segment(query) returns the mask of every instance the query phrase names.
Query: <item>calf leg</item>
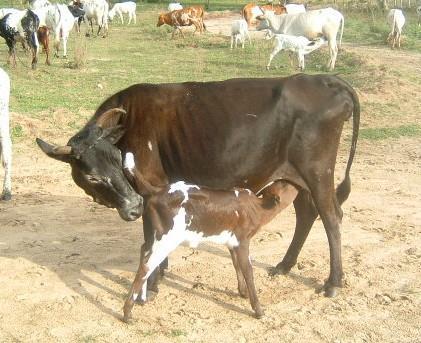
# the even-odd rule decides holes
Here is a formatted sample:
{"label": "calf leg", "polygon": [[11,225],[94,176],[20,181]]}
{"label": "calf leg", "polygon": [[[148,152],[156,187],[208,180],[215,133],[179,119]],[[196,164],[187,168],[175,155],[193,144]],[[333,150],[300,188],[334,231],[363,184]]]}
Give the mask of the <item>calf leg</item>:
{"label": "calf leg", "polygon": [[229,248],[229,250],[236,273],[238,284],[238,290],[241,297],[246,298],[247,298],[248,295],[246,286],[243,273],[241,271],[236,252],[231,248]]}
{"label": "calf leg", "polygon": [[5,175],[4,173],[4,182],[2,194],[0,200],[5,200],[7,201],[11,199],[11,181],[12,159],[12,144],[9,131],[9,122],[5,123],[3,121],[2,125],[4,124],[4,127],[2,127],[2,132],[0,132],[0,157],[2,158]]}
{"label": "calf leg", "polygon": [[276,46],[271,53],[269,59],[268,63],[266,67],[267,71],[268,69],[269,71],[270,65],[273,59],[282,49],[282,47]]}
{"label": "calf leg", "polygon": [[294,235],[290,245],[282,261],[277,264],[275,268],[271,270],[271,274],[275,275],[278,274],[287,274],[296,263],[299,254],[314,222],[318,214],[309,192],[305,190],[300,190],[294,202],[294,206],[296,215],[296,225]]}
{"label": "calf leg", "polygon": [[240,241],[240,245],[234,249],[237,256],[239,265],[244,276],[248,291],[250,301],[252,308],[255,312],[256,318],[261,318],[264,314],[257,296],[257,293],[255,287],[252,266],[250,261],[249,252],[249,240]]}

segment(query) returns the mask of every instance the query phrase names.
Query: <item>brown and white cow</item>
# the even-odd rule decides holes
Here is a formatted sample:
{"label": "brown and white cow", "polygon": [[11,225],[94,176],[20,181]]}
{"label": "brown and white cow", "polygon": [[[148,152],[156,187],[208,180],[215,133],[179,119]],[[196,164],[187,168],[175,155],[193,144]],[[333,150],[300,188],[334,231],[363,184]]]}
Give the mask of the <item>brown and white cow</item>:
{"label": "brown and white cow", "polygon": [[[342,284],[341,237],[339,228],[342,218],[341,205],[350,194],[350,171],[356,149],[359,126],[360,110],[358,96],[350,85],[338,77],[330,75],[312,75],[298,74],[283,78],[248,78],[209,82],[191,82],[167,84],[136,84],[113,95],[100,106],[91,120],[64,146],[53,146],[37,138],[37,143],[48,156],[70,164],[74,181],[99,203],[116,208],[123,219],[134,220],[142,215],[143,202],[153,193],[179,180],[218,189],[247,188],[255,193],[271,181],[280,179],[289,182],[299,190],[294,203],[296,218],[295,234],[284,259],[275,267],[274,272],[285,274],[296,264],[298,255],[317,216],[321,218],[329,241],[330,263],[330,274],[324,286],[326,296],[334,296]],[[343,126],[350,117],[354,117],[350,152],[343,180],[335,191],[334,173],[338,148]],[[124,174],[122,156],[132,151],[135,160],[134,181],[130,182]],[[151,187],[144,187],[144,179]],[[150,239],[146,231],[144,239]]]}
{"label": "brown and white cow", "polygon": [[159,27],[166,24],[174,28],[172,35],[173,39],[175,34],[178,30],[184,38],[184,36],[181,27],[195,25],[195,31],[193,32],[199,31],[201,34],[206,28],[204,21],[204,11],[202,6],[191,6],[189,7],[172,11],[164,14],[160,14],[158,18],[157,27]]}
{"label": "brown and white cow", "polygon": [[277,15],[287,13],[286,7],[278,4],[273,4],[257,5],[254,3],[249,3],[243,7],[242,12],[241,11],[242,16],[246,21],[249,26],[256,23],[256,18],[259,16],[263,15],[262,9],[265,10],[272,11]]}

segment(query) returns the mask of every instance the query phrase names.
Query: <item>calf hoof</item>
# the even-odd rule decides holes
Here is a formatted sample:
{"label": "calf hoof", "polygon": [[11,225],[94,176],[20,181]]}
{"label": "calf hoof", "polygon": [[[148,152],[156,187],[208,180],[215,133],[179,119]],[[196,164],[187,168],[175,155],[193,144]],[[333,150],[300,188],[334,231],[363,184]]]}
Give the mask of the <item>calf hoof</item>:
{"label": "calf hoof", "polygon": [[131,324],[132,320],[132,316],[130,311],[129,313],[124,313],[123,317],[121,319],[123,322],[127,324]]}
{"label": "calf hoof", "polygon": [[6,201],[10,201],[11,199],[11,192],[9,191],[4,191],[2,195],[1,196],[0,200]]}
{"label": "calf hoof", "polygon": [[248,298],[248,292],[246,288],[238,288],[238,290],[240,297],[244,298]]}
{"label": "calf hoof", "polygon": [[153,291],[151,290],[147,290],[146,296],[146,300],[143,300],[140,295],[139,295],[135,301],[137,303],[143,306],[144,305],[148,302],[153,301],[156,297],[158,293],[158,292]]}
{"label": "calf hoof", "polygon": [[281,262],[275,267],[273,267],[269,269],[269,275],[272,276],[281,275],[285,275],[289,273],[292,267],[292,264],[291,266],[287,266],[285,263]]}

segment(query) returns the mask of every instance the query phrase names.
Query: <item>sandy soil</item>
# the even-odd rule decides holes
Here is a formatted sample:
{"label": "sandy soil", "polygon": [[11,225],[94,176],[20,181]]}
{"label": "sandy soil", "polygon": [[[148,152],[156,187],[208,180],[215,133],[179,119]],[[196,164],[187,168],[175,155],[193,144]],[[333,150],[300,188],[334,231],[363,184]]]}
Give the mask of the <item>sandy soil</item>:
{"label": "sandy soil", "polygon": [[[270,277],[266,271],[282,258],[292,237],[294,224],[293,208],[285,211],[255,237],[251,248],[257,288],[266,316],[260,320],[254,319],[248,301],[237,296],[235,276],[228,252],[219,246],[205,245],[191,255],[191,249],[183,246],[171,256],[170,268],[155,300],[145,306],[136,306],[133,311],[134,322],[130,326],[120,321],[122,305],[137,268],[142,222],[128,223],[121,221],[116,212],[93,203],[71,180],[68,166],[48,158],[35,148],[33,140],[36,136],[64,144],[70,130],[57,131],[61,122],[66,122],[69,113],[58,110],[53,115],[55,129],[42,121],[26,118],[18,113],[12,113],[14,122],[22,124],[27,137],[14,145],[13,201],[0,204],[0,342],[77,342],[277,342],[420,342],[421,258],[421,141],[420,137],[359,142],[358,155],[352,169],[353,189],[350,197],[343,207],[345,213],[342,226],[343,262],[346,275],[345,287],[337,298],[328,299],[315,292],[327,277],[329,265],[327,240],[320,219],[316,222],[300,256],[298,265],[286,276]],[[374,90],[359,90],[363,107],[362,126],[397,126],[407,122],[401,114],[390,123],[392,114],[377,117],[365,110],[369,105],[397,101],[396,113],[405,113],[410,123],[420,114],[419,85],[401,82],[398,75],[387,74]],[[381,70],[384,63],[391,63],[403,73],[416,73],[421,63],[421,55],[417,54],[362,47],[346,47],[362,56],[365,62]],[[337,176],[341,179],[350,144],[346,140],[341,146]],[[351,129],[349,124],[345,129],[345,136],[350,134]]]}

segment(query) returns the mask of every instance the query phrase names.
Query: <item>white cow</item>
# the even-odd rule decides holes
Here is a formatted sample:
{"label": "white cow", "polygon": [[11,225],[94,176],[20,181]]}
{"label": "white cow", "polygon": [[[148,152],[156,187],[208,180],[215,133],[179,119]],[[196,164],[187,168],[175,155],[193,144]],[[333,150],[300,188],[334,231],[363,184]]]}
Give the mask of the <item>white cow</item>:
{"label": "white cow", "polygon": [[102,29],[104,38],[108,33],[108,18],[109,6],[107,0],[87,0],[83,2],[83,9],[85,12],[85,20],[89,22],[91,28],[91,32],[93,35],[93,19],[97,22],[98,26],[98,30],[97,35],[99,35]]}
{"label": "white cow", "polygon": [[127,2],[120,3],[116,3],[110,11],[109,10],[108,16],[110,20],[114,20],[113,19],[116,14],[119,15],[122,24],[124,24],[123,15],[124,14],[128,14],[129,19],[128,20],[128,24],[130,24],[133,18],[133,20],[136,25],[136,3],[131,1],[127,1]]}
{"label": "white cow", "polygon": [[288,15],[289,14],[295,14],[302,13],[306,12],[306,9],[304,5],[302,4],[286,4],[284,5],[285,7]]}
{"label": "white cow", "polygon": [[30,9],[35,10],[44,7],[50,6],[52,4],[47,0],[35,0],[31,2],[30,3]]}
{"label": "white cow", "polygon": [[180,3],[169,3],[168,7],[168,11],[171,12],[175,10],[179,10],[184,8],[183,7]]}
{"label": "white cow", "polygon": [[12,161],[12,144],[10,136],[9,121],[9,108],[10,86],[10,80],[8,74],[4,70],[0,68],[0,157],[5,171],[4,178],[3,190],[1,195],[0,200],[11,200],[11,183]]}
{"label": "white cow", "polygon": [[387,17],[387,21],[388,23],[391,27],[391,31],[388,36],[388,42],[391,43],[392,50],[397,42],[398,48],[400,48],[402,29],[405,23],[405,18],[401,10],[399,9],[391,9],[388,14]]}
{"label": "white cow", "polygon": [[60,4],[51,5],[34,10],[40,20],[40,26],[45,26],[53,33],[54,37],[55,56],[58,57],[59,55],[60,40],[64,41],[63,42],[63,57],[66,58],[67,56],[67,41],[70,33],[75,23],[75,18],[69,9],[67,5]]}
{"label": "white cow", "polygon": [[237,47],[237,42],[241,42],[243,48],[244,48],[245,41],[247,37],[251,45],[251,42],[250,35],[249,35],[247,23],[245,19],[238,19],[240,20],[236,20],[232,23],[231,30],[231,49],[233,49],[234,41],[235,43],[235,47]]}
{"label": "white cow", "polygon": [[11,8],[4,8],[0,9],[0,19],[1,19],[5,16],[10,13],[14,13],[15,14],[20,12],[22,11],[17,9]]}
{"label": "white cow", "polygon": [[[328,42],[330,57],[327,67],[330,71],[334,69],[338,50],[338,46],[336,41],[338,33],[340,29],[339,48],[341,44],[344,26],[344,18],[342,14],[336,10],[331,8],[326,8],[324,9],[308,11],[304,13],[281,15],[276,15],[270,11],[265,11],[264,15],[257,17],[262,21],[267,20],[267,25],[274,34],[285,34],[297,36],[304,36],[309,39],[313,40],[323,36]],[[262,28],[266,28],[265,24]]]}
{"label": "white cow", "polygon": [[276,55],[282,50],[286,50],[292,53],[297,53],[298,64],[299,68],[303,71],[305,67],[305,61],[304,56],[326,44],[326,40],[323,38],[314,41],[310,41],[310,40],[303,36],[296,36],[281,34],[275,34],[275,45],[273,50],[270,55],[270,57],[266,69],[269,70],[271,62]]}

